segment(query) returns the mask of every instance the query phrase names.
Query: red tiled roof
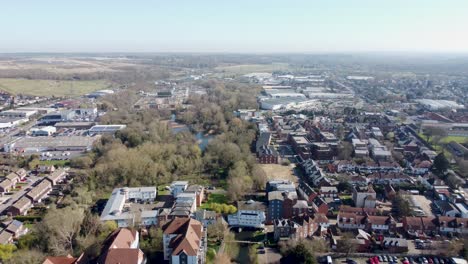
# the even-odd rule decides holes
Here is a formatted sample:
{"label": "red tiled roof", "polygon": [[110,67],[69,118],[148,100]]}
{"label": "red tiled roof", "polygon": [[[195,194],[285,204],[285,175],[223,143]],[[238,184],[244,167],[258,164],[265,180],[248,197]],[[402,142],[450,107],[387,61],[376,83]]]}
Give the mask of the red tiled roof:
{"label": "red tiled roof", "polygon": [[112,237],[112,241],[109,246],[108,248],[110,249],[115,248],[130,248],[131,244],[135,241],[136,237],[136,231],[124,228],[121,228],[117,230],[110,236]]}
{"label": "red tiled roof", "polygon": [[183,252],[190,256],[196,256],[199,249],[199,244],[202,237],[203,228],[201,223],[199,221],[189,218],[176,218],[168,223],[163,227],[164,234],[177,234],[177,236],[172,239],[169,246],[173,248],[172,255],[177,255]]}
{"label": "red tiled roof", "polygon": [[54,257],[50,256],[52,257],[46,257],[46,258],[43,263],[44,264],[74,264],[76,261],[78,259],[70,256],[64,256]]}
{"label": "red tiled roof", "polygon": [[144,256],[143,252],[140,249],[136,248],[115,248],[113,249],[109,249],[106,253],[104,259],[103,264],[134,264],[139,263],[139,260],[143,260]]}

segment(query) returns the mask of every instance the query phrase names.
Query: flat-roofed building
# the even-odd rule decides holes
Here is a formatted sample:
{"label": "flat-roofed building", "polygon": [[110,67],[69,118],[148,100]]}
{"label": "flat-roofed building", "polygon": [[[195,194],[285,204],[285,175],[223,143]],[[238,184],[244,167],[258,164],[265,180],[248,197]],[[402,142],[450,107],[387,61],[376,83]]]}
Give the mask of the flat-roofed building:
{"label": "flat-roofed building", "polygon": [[96,125],[96,123],[94,122],[58,122],[60,123],[56,123],[55,126],[58,129],[66,128],[68,129],[87,130]]}
{"label": "flat-roofed building", "polygon": [[93,145],[99,138],[99,136],[58,136],[56,137],[23,137],[17,138],[10,142],[4,145],[5,152],[14,152],[31,153],[35,153],[47,151],[87,151],[91,150]]}
{"label": "flat-roofed building", "polygon": [[0,129],[4,129],[11,128],[18,126],[29,121],[29,119],[24,117],[0,117]]}
{"label": "flat-roofed building", "polygon": [[171,193],[173,197],[177,197],[179,193],[181,193],[185,191],[188,187],[188,181],[175,181],[171,183],[170,187]]}
{"label": "flat-roofed building", "polygon": [[109,221],[115,221],[119,227],[127,227],[136,224],[140,221],[138,224],[146,225],[146,223],[155,222],[157,223],[157,214],[150,210],[144,210],[137,212],[128,211],[124,209],[124,206],[132,200],[137,201],[154,201],[157,193],[156,187],[152,186],[147,187],[137,187],[131,188],[127,187],[114,189],[105,206],[100,218],[102,222]]}
{"label": "flat-roofed building", "polygon": [[11,109],[13,110],[8,110],[0,112],[0,117],[9,117],[24,118],[28,118],[38,113],[34,110],[25,110]]}
{"label": "flat-roofed building", "polygon": [[118,131],[126,128],[126,125],[116,124],[114,125],[96,125],[90,128],[89,130],[89,134],[100,134],[98,135],[107,134],[114,134]]}
{"label": "flat-roofed building", "polygon": [[38,119],[37,124],[40,125],[55,125],[56,123],[63,122],[72,121],[75,116],[75,111],[65,110],[59,112],[49,113],[45,115]]}

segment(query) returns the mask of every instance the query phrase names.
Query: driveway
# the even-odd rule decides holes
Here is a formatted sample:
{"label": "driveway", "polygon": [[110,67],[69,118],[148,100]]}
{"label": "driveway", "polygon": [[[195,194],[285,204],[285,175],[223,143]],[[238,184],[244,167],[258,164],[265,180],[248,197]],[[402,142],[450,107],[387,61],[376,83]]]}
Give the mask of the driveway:
{"label": "driveway", "polygon": [[258,253],[258,262],[267,264],[269,263],[273,264],[274,263],[280,263],[280,260],[282,257],[278,250],[274,248],[266,247],[265,248],[265,252],[264,254]]}

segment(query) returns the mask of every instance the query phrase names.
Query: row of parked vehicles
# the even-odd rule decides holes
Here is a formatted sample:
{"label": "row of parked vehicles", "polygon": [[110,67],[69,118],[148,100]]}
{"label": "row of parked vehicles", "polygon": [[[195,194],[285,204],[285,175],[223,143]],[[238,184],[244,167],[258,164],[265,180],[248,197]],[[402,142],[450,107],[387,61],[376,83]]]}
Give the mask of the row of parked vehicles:
{"label": "row of parked vehicles", "polygon": [[[420,256],[418,257],[405,257],[400,261],[404,264],[454,264],[452,260],[449,258],[440,257],[434,256],[435,257],[429,256]],[[380,255],[373,257],[369,258],[368,263],[371,264],[378,264],[381,262],[387,262],[391,264],[397,264],[399,263],[399,259],[395,256],[385,255]],[[350,264],[354,264],[355,263],[351,263],[347,262]]]}

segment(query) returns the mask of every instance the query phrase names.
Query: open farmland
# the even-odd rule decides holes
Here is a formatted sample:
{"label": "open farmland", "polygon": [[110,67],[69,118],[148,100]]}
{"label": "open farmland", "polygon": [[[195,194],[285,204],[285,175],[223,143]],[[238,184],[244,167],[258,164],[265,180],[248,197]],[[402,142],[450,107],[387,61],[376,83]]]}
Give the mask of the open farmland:
{"label": "open farmland", "polygon": [[32,80],[24,79],[4,78],[0,78],[0,90],[3,90],[13,94],[23,94],[37,96],[77,96],[92,92],[97,90],[109,88],[111,83],[103,80],[81,81],[67,81],[45,80]]}
{"label": "open farmland", "polygon": [[276,63],[272,64],[246,64],[238,65],[224,66],[216,67],[215,70],[226,73],[231,74],[245,74],[255,72],[270,72],[275,71],[288,70],[289,68],[288,64],[284,63]]}

